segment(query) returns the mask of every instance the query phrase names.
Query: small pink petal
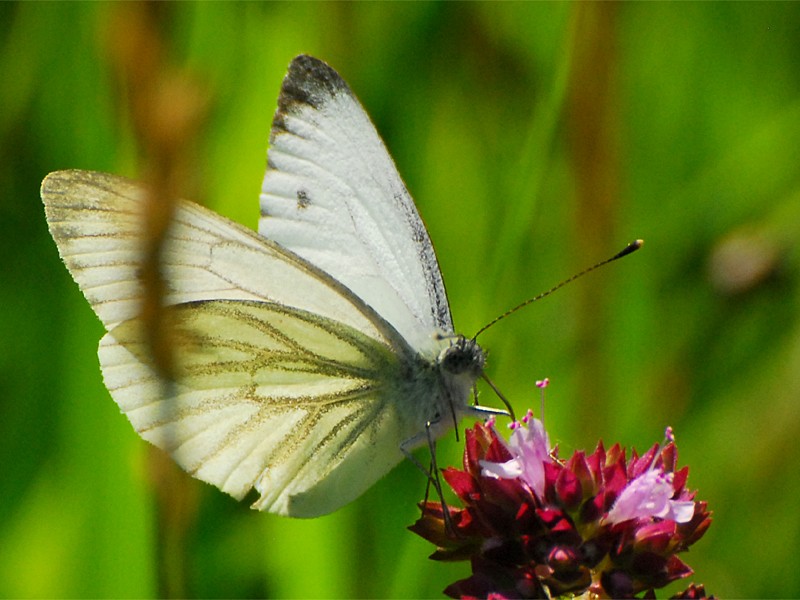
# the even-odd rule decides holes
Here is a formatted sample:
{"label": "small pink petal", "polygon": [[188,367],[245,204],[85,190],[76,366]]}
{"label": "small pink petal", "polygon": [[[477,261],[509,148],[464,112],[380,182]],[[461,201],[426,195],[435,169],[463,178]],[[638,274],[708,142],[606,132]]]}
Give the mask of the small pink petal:
{"label": "small pink petal", "polygon": [[694,502],[675,501],[671,499],[674,494],[673,481],[673,474],[654,469],[646,472],[630,482],[621,492],[605,519],[608,523],[618,523],[631,519],[645,519],[654,517],[673,520],[679,523],[688,522],[692,518],[694,511]]}

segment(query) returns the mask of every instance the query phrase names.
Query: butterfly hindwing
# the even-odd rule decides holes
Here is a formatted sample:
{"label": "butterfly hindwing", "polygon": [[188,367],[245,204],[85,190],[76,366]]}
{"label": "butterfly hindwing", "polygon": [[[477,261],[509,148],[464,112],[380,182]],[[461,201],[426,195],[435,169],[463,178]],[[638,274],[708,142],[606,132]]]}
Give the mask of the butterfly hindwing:
{"label": "butterfly hindwing", "polygon": [[[262,302],[225,300],[196,302],[169,307],[167,315],[171,319],[177,375],[174,385],[165,384],[152,367],[140,322],[133,320],[115,327],[102,339],[99,353],[105,384],[140,436],[168,452],[184,470],[240,499],[255,486],[263,494],[254,507],[292,516],[317,516],[331,511],[361,494],[403,457],[398,446],[417,426],[394,411],[390,397],[402,387],[398,359],[385,346],[349,327],[312,314]],[[319,492],[320,484],[327,490],[331,477],[341,489],[336,495]],[[347,476],[352,461],[358,464],[358,477]]]}

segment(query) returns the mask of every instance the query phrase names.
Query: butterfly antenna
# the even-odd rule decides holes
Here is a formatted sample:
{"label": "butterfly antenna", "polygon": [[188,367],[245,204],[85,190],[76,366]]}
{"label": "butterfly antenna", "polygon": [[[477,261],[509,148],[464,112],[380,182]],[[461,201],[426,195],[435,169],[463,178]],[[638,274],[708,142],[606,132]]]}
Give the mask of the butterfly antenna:
{"label": "butterfly antenna", "polygon": [[630,254],[641,248],[644,242],[640,238],[627,245],[624,249],[613,256],[589,267],[565,280],[548,290],[534,297],[528,299],[497,317],[479,330],[473,337],[473,340],[498,322],[530,304],[546,297],[566,285],[596,269]]}

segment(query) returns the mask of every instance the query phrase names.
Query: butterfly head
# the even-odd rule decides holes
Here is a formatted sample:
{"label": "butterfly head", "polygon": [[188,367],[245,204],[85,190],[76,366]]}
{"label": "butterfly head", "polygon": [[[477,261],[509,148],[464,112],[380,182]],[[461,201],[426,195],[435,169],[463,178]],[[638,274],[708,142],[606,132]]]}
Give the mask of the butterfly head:
{"label": "butterfly head", "polygon": [[445,348],[441,351],[438,361],[441,369],[446,373],[454,376],[465,375],[473,381],[482,375],[485,362],[485,356],[483,351],[474,339],[467,339],[462,336],[458,336]]}

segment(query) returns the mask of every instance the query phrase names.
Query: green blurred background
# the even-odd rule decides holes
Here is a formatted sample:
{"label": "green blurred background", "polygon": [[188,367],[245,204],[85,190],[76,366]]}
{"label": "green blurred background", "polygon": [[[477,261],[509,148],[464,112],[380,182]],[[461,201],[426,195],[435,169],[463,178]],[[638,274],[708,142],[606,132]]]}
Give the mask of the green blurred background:
{"label": "green blurred background", "polygon": [[[488,374],[521,411],[539,403],[533,380],[549,375],[547,427],[565,454],[603,441],[644,448],[661,439],[665,425],[674,426],[683,463],[691,466],[689,483],[714,511],[714,525],[685,558],[710,591],[722,597],[790,597],[800,595],[799,429],[798,237],[800,226],[800,3],[568,4],[178,3],[159,7],[159,28],[172,66],[196,80],[208,94],[210,109],[192,153],[193,197],[254,228],[270,122],[287,63],[301,51],[323,58],[340,71],[365,105],[390,149],[435,242],[458,330],[468,335],[507,308],[612,253],[637,236],[647,239],[644,250],[559,292],[488,331],[480,341],[490,352]],[[79,167],[135,176],[141,167],[110,53],[116,4],[4,3],[0,6],[0,283],[0,515],[0,595],[7,597],[149,597],[166,594],[208,597],[438,597],[446,584],[469,573],[467,564],[439,564],[426,559],[433,548],[404,529],[416,519],[425,480],[410,464],[403,464],[359,500],[331,516],[303,522],[258,513],[206,485],[176,474],[134,433],[102,385],[95,352],[103,330],[64,268],[46,229],[38,188],[46,172]],[[457,464],[459,447],[449,438],[442,443],[441,464]]]}

